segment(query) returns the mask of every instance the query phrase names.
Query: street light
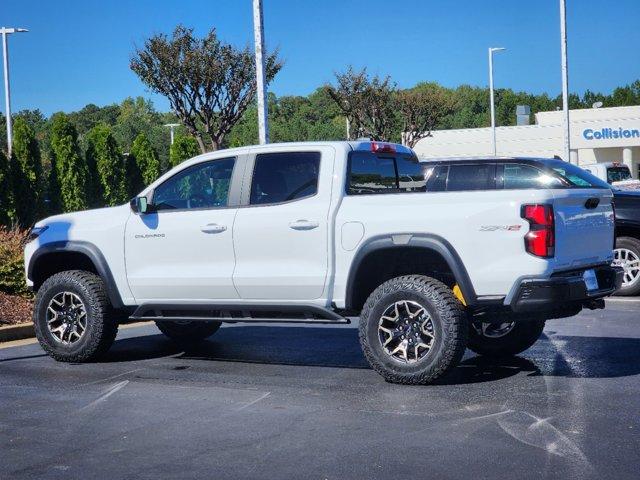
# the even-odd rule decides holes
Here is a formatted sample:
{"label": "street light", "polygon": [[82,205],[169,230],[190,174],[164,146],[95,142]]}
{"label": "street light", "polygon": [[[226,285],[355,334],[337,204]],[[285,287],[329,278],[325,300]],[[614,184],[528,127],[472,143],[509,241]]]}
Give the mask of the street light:
{"label": "street light", "polygon": [[495,112],[494,92],[493,75],[493,56],[494,52],[506,50],[506,48],[500,47],[491,47],[488,49],[489,65],[489,77],[490,99],[491,122],[492,136],[492,150],[494,157],[497,151],[496,146],[496,135]]}
{"label": "street light", "polygon": [[267,92],[265,82],[265,73],[264,44],[263,25],[264,27],[262,0],[253,0],[254,41],[255,45],[256,85],[257,87],[256,92],[257,96],[258,114],[259,140],[260,145],[269,143],[268,109]]}
{"label": "street light", "polygon": [[560,22],[561,44],[561,62],[562,84],[563,121],[564,160],[571,163],[578,163],[576,157],[575,162],[571,162],[570,131],[569,94],[568,79],[567,39],[566,22],[566,0],[560,0],[559,4],[560,8]]}
{"label": "street light", "polygon": [[170,144],[173,145],[174,143],[174,129],[182,124],[178,123],[168,123],[170,124],[165,124],[164,127],[169,127],[170,129]]}
{"label": "street light", "polygon": [[0,27],[0,33],[2,34],[3,46],[4,70],[5,98],[6,116],[7,138],[7,151],[9,158],[11,157],[12,143],[12,124],[10,102],[9,64],[8,55],[8,50],[7,35],[15,33],[19,33],[28,32],[28,30],[23,28],[14,28]]}

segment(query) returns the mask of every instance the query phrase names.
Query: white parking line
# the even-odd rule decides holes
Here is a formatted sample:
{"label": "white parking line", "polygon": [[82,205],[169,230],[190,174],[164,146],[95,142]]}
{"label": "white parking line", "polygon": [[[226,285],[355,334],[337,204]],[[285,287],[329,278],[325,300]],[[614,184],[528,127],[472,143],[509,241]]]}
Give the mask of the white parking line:
{"label": "white parking line", "polygon": [[633,303],[640,303],[640,297],[608,297],[610,298],[606,298],[606,302],[610,302]]}

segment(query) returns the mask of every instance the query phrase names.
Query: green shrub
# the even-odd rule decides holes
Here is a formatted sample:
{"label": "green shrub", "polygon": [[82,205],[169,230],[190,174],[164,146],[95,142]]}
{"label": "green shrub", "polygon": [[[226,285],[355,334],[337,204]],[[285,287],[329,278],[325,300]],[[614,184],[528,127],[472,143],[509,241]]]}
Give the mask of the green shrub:
{"label": "green shrub", "polygon": [[[97,178],[102,199],[107,206],[114,206],[126,202],[127,198],[125,175],[125,164],[118,145],[109,126],[104,124],[99,124],[92,128],[87,135],[87,139],[89,146],[87,156],[93,156],[95,160],[95,166],[97,170]],[[93,164],[93,160],[87,163]]]}
{"label": "green shrub", "polygon": [[30,292],[27,288],[25,280],[23,254],[23,250],[28,231],[17,228],[12,228],[0,227],[0,291],[9,294],[16,294],[24,296],[30,296]]}
{"label": "green shrub", "polygon": [[202,153],[195,138],[190,136],[184,136],[180,135],[175,138],[174,143],[170,149],[170,159],[171,167],[174,167],[186,160],[196,156]]}
{"label": "green shrub", "polygon": [[59,193],[60,197],[60,207],[66,212],[86,209],[89,203],[89,173],[85,159],[80,153],[78,142],[78,137],[76,129],[64,113],[56,113],[52,118],[51,143],[55,173],[50,180],[56,184],[50,185],[50,192]]}
{"label": "green shrub", "polygon": [[144,133],[140,133],[135,139],[131,150],[131,154],[134,158],[140,170],[144,186],[151,184],[155,180],[159,177],[161,172],[160,161],[148,138]]}
{"label": "green shrub", "polygon": [[13,155],[11,160],[12,186],[14,201],[14,221],[24,227],[29,227],[43,214],[42,199],[42,170],[40,148],[33,129],[29,125],[23,117],[17,117],[13,127]]}

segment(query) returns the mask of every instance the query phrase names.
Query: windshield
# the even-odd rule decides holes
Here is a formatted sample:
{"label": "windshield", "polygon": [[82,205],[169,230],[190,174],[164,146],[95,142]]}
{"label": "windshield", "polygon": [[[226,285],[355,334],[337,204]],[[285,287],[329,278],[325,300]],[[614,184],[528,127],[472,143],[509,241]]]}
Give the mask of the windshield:
{"label": "windshield", "polygon": [[561,160],[550,160],[543,160],[542,163],[547,167],[551,169],[569,183],[570,186],[576,188],[612,188],[609,184],[600,179],[583,169],[577,166]]}
{"label": "windshield", "polygon": [[632,180],[631,173],[627,167],[612,167],[607,169],[607,181],[610,183],[628,180]]}

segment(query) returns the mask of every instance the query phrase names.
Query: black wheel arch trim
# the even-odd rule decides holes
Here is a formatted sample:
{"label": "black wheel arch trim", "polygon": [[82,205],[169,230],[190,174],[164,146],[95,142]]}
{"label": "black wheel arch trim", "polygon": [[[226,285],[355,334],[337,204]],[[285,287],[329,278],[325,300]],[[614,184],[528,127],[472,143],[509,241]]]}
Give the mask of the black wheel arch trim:
{"label": "black wheel arch trim", "polygon": [[39,247],[31,256],[27,270],[27,277],[33,280],[34,270],[38,260],[42,256],[54,253],[69,252],[80,253],[88,257],[94,266],[98,274],[102,279],[110,301],[113,307],[117,309],[121,309],[125,307],[108,264],[99,248],[90,242],[80,241],[58,241],[45,244]]}
{"label": "black wheel arch trim", "polygon": [[[365,257],[375,251],[396,248],[416,247],[436,252],[441,255],[448,265],[452,272],[468,306],[472,306],[478,304],[478,299],[468,273],[460,257],[455,249],[448,241],[441,237],[433,234],[398,232],[399,233],[388,234],[372,237],[360,246],[351,264],[347,280],[345,304],[347,310],[352,310],[354,294],[356,287],[355,282],[358,271]],[[407,240],[394,241],[394,237],[411,237]]]}

